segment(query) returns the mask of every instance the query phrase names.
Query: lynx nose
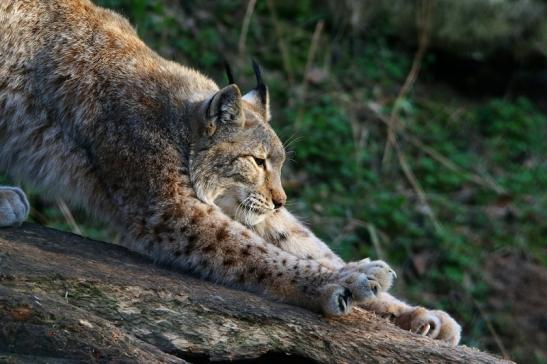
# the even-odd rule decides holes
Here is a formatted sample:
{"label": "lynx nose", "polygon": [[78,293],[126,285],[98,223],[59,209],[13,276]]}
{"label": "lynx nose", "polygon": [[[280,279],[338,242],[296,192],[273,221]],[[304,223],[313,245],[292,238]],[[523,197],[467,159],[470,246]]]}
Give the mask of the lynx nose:
{"label": "lynx nose", "polygon": [[279,175],[276,175],[278,176],[274,177],[269,189],[272,202],[276,210],[284,206],[286,202],[287,198],[287,197],[282,187],[281,182]]}
{"label": "lynx nose", "polygon": [[274,200],[273,202],[274,206],[275,209],[279,209],[280,208],[284,205],[284,202],[282,202]]}
{"label": "lynx nose", "polygon": [[284,206],[286,202],[286,197],[285,193],[282,193],[278,194],[272,195],[272,200],[275,209],[278,209]]}

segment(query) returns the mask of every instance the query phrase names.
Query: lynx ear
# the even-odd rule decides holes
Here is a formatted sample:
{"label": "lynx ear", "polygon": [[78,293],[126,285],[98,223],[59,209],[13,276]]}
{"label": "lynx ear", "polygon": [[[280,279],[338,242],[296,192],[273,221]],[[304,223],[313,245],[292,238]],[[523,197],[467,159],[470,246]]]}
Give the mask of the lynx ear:
{"label": "lynx ear", "polygon": [[209,101],[206,112],[206,120],[205,133],[210,136],[214,134],[217,128],[223,125],[229,125],[243,128],[244,122],[242,115],[241,99],[242,99],[239,88],[235,84],[231,84],[218,91]]}
{"label": "lynx ear", "polygon": [[269,95],[267,87],[263,81],[261,69],[257,62],[253,59],[252,61],[253,69],[255,73],[257,84],[255,88],[243,96],[243,100],[253,105],[262,115],[266,121],[269,121],[271,117],[270,113],[269,100]]}

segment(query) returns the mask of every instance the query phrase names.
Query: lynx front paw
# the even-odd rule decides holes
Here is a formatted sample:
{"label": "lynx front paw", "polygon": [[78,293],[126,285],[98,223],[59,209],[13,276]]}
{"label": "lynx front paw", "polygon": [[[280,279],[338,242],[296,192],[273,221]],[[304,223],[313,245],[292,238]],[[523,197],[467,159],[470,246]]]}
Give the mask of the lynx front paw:
{"label": "lynx front paw", "polygon": [[343,269],[343,271],[347,271],[358,272],[366,275],[373,293],[376,294],[387,291],[393,285],[393,280],[397,277],[395,271],[386,263],[380,260],[371,261],[368,257],[358,262],[349,263]]}
{"label": "lynx front paw", "polygon": [[328,316],[341,316],[350,313],[352,309],[352,295],[351,291],[347,288],[337,284],[329,284],[324,287],[321,291],[320,299],[321,301],[321,306],[324,314]]}
{"label": "lynx front paw", "polygon": [[338,282],[343,286],[348,288],[350,291],[354,300],[358,302],[362,302],[366,301],[375,297],[374,288],[366,274],[354,271],[341,271]]}
{"label": "lynx front paw", "polygon": [[18,225],[25,221],[28,215],[30,208],[28,201],[24,193],[21,189],[14,187],[8,187],[0,186],[0,227]]}
{"label": "lynx front paw", "polygon": [[454,346],[459,343],[461,336],[461,326],[450,316],[446,312],[438,310],[428,310],[422,307],[418,307],[407,313],[401,315],[395,319],[395,323],[402,328],[411,331],[420,335],[426,336],[446,342],[451,345]]}

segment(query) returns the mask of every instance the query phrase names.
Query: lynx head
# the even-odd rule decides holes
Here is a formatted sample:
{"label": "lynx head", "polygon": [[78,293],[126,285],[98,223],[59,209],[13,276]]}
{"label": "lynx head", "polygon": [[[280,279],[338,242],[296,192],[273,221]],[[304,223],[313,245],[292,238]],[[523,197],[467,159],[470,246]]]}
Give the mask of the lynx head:
{"label": "lynx head", "polygon": [[248,226],[256,225],[285,204],[286,196],[281,184],[281,170],[285,157],[283,145],[269,123],[270,118],[268,89],[263,82],[258,65],[253,62],[258,85],[248,93],[242,96],[238,87],[234,83],[220,90],[209,99],[200,104],[198,113],[203,117],[193,120],[192,131],[193,139],[190,163],[190,175],[193,186],[199,199],[210,204],[215,204],[231,217]]}

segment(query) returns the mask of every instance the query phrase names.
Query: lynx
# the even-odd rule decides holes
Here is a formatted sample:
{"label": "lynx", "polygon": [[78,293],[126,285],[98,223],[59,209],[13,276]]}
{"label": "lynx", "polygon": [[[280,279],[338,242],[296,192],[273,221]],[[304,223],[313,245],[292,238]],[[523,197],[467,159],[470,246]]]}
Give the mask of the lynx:
{"label": "lynx", "polygon": [[[357,304],[386,316],[403,328],[456,345],[460,338],[460,326],[445,312],[410,306],[387,293],[396,274],[385,262],[366,259],[346,264],[285,208],[286,196],[281,183],[281,168],[285,158],[283,145],[271,127],[268,90],[256,64],[257,86],[243,96],[235,83],[220,89],[213,81],[197,71],[162,58],[143,43],[126,20],[112,11],[98,7],[86,0],[13,0],[0,2],[0,170],[13,178],[84,207],[87,211],[108,221],[112,227],[122,233],[124,245],[153,259],[221,283],[334,316],[346,315]],[[0,227],[20,224],[28,216],[29,204],[22,190],[12,187],[0,187]]]}

